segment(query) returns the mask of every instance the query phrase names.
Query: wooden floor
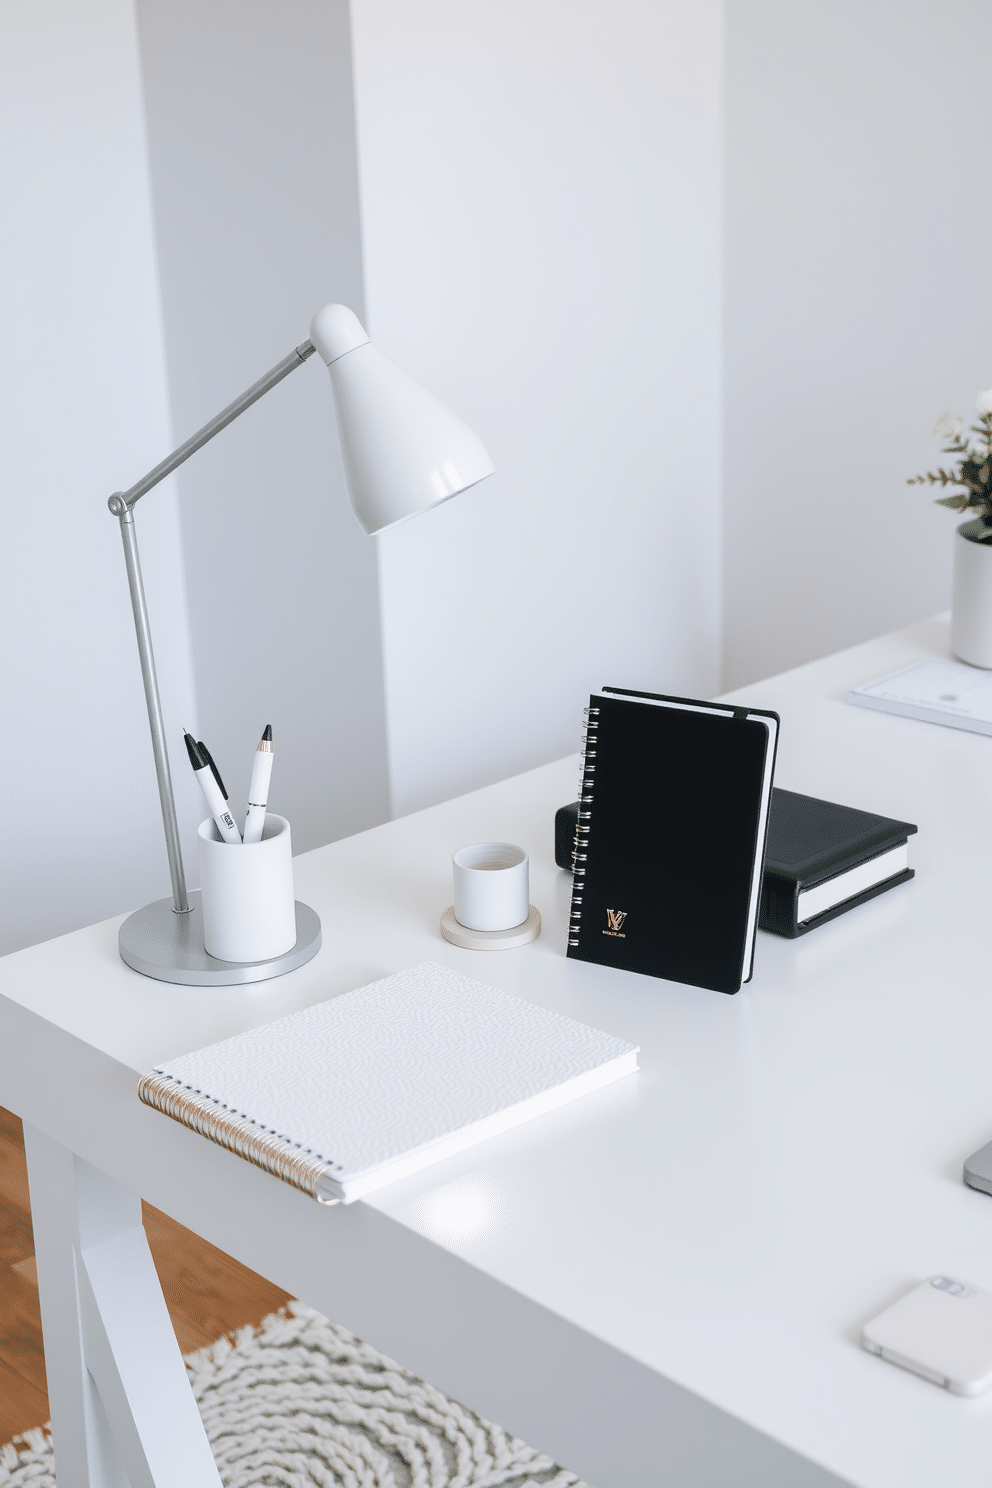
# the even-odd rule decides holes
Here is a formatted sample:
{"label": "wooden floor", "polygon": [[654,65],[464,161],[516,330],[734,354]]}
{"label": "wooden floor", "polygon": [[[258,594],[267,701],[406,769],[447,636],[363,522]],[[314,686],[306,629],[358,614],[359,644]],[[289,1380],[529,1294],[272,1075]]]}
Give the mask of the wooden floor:
{"label": "wooden floor", "polygon": [[[24,1430],[47,1423],[49,1416],[26,1167],[20,1121],[0,1107],[0,1445]],[[288,1295],[150,1206],[144,1205],[144,1221],[149,1243],[182,1353],[190,1352],[247,1323],[255,1324],[289,1300]]]}

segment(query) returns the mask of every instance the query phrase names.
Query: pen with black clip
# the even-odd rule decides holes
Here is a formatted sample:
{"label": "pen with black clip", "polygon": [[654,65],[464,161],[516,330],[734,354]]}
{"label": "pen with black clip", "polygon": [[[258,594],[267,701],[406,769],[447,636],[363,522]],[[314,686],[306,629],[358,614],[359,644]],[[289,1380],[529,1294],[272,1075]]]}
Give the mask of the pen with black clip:
{"label": "pen with black clip", "polygon": [[242,840],[235,821],[227,805],[227,794],[220,776],[209,752],[203,744],[197,741],[184,729],[184,739],[191,764],[217,828],[226,843],[240,845]]}

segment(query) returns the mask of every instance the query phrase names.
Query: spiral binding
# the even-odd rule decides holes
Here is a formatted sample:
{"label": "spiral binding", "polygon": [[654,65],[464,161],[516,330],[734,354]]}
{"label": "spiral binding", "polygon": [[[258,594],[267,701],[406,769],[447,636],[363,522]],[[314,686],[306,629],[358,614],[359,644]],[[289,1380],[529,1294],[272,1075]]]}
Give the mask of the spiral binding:
{"label": "spiral binding", "polygon": [[213,1100],[187,1087],[168,1075],[153,1072],[142,1077],[138,1086],[138,1097],[144,1102],[303,1191],[323,1205],[331,1205],[339,1201],[327,1197],[320,1182],[332,1165],[325,1159],[295,1145]]}
{"label": "spiral binding", "polygon": [[581,913],[591,815],[592,793],[594,782],[597,737],[600,709],[590,704],[584,708],[583,743],[577,821],[572,854],[573,880],[570,910],[568,946],[578,947]]}

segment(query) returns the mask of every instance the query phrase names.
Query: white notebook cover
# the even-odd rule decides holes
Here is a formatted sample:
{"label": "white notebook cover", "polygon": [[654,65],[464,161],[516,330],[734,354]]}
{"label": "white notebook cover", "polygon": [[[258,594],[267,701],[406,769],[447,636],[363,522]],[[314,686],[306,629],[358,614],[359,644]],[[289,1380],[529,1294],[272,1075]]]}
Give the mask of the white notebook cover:
{"label": "white notebook cover", "polygon": [[326,1197],[349,1201],[637,1069],[637,1047],[434,963],[422,964],[154,1068],[160,1073],[327,1163],[321,1187]]}

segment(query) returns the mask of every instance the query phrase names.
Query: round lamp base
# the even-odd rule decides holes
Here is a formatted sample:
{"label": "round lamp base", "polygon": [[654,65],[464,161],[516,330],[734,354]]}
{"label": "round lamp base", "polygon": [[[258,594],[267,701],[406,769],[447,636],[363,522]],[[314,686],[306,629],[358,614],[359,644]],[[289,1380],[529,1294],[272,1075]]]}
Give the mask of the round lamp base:
{"label": "round lamp base", "polygon": [[119,951],[124,962],[141,974],[158,980],[192,986],[240,985],[270,979],[294,970],[314,957],[321,946],[321,929],[319,917],[311,908],[299,901],[295,902],[297,941],[291,949],[278,957],[251,963],[228,962],[212,957],[204,948],[203,925],[199,890],[189,894],[190,912],[185,914],[175,913],[172,898],[156,901],[131,914],[121,925],[119,933]]}

